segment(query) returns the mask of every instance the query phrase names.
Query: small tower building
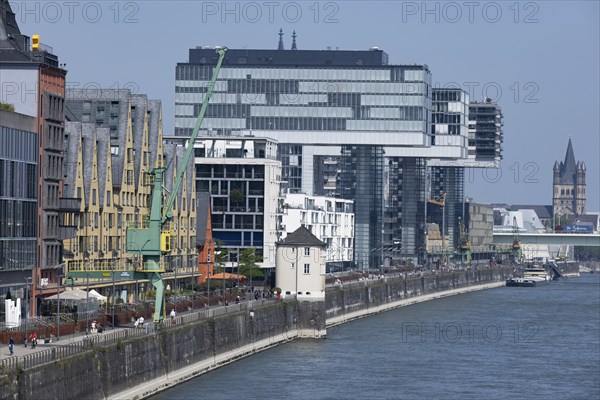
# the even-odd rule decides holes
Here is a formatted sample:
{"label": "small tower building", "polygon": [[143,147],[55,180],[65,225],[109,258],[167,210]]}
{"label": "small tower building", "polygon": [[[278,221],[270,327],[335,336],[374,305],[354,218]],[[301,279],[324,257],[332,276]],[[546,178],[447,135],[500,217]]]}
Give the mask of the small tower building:
{"label": "small tower building", "polygon": [[286,238],[276,244],[276,286],[281,288],[283,297],[295,297],[299,300],[310,301],[323,301],[325,297],[325,263],[327,252],[327,244],[316,238],[306,227],[302,226],[286,236]]}

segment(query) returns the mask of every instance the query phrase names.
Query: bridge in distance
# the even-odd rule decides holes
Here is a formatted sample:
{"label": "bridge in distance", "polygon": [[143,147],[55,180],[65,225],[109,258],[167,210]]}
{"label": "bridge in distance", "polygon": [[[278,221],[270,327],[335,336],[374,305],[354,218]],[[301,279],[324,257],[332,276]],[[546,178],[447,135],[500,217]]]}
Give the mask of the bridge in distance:
{"label": "bridge in distance", "polygon": [[[518,238],[523,245],[563,245],[586,246],[600,246],[600,233],[590,233],[586,234],[580,233],[518,233]],[[493,232],[493,240],[494,244],[509,244],[513,243],[515,235],[511,232]]]}

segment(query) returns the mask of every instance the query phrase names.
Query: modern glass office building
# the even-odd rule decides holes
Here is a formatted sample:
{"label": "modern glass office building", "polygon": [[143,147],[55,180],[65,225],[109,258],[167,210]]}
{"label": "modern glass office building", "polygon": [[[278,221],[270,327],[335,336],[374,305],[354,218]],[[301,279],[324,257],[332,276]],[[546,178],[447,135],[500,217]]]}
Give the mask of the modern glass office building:
{"label": "modern glass office building", "polygon": [[[422,234],[425,224],[423,205],[407,204],[414,201],[424,201],[424,159],[435,157],[450,159],[466,156],[466,140],[443,147],[432,146],[431,119],[432,94],[431,74],[427,65],[390,65],[387,53],[377,48],[363,51],[322,50],[254,50],[230,49],[227,53],[203,125],[204,135],[225,136],[261,136],[273,138],[278,142],[278,158],[282,164],[282,179],[288,182],[290,192],[314,193],[320,190],[315,184],[324,180],[315,176],[315,163],[326,157],[341,157],[339,187],[335,190],[342,197],[355,200],[356,229],[355,256],[364,260],[363,267],[381,265],[384,249],[392,245],[391,241],[401,236],[403,258],[417,258],[421,246],[416,236]],[[189,50],[189,61],[176,65],[175,104],[175,135],[190,136],[217,59],[215,49],[198,47]],[[385,167],[391,161],[400,167],[404,194],[398,198],[400,187],[385,183]],[[398,225],[401,232],[385,235],[383,220],[386,213],[389,226]],[[403,210],[419,208],[423,211],[401,219]],[[389,196],[395,196],[399,201],[384,203]],[[411,198],[407,193],[418,188],[419,192]]]}
{"label": "modern glass office building", "polygon": [[32,271],[36,266],[37,258],[37,235],[38,231],[37,170],[38,151],[35,118],[7,110],[0,110],[0,271],[2,275],[0,286],[0,296],[5,297],[7,291],[11,290],[14,296],[16,290],[22,289],[26,278],[31,277]]}

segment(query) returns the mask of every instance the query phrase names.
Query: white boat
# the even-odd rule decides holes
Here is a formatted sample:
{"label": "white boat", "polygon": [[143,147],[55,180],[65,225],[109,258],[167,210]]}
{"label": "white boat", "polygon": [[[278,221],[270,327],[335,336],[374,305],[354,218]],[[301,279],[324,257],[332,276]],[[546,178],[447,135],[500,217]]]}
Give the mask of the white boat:
{"label": "white boat", "polygon": [[544,267],[536,266],[526,268],[523,274],[523,279],[530,280],[536,282],[549,282],[552,278],[550,274]]}
{"label": "white boat", "polygon": [[579,265],[579,272],[582,273],[592,273],[593,271],[592,269],[588,267],[583,265]]}

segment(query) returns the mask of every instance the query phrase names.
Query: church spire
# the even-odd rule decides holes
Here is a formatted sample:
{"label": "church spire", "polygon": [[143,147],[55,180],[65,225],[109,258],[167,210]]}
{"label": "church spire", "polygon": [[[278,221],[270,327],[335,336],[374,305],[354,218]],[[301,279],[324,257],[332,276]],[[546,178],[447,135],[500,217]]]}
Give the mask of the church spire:
{"label": "church spire", "polygon": [[569,140],[564,163],[563,170],[565,175],[571,176],[576,172],[577,168],[573,150],[571,138],[569,138]]}
{"label": "church spire", "polygon": [[283,37],[283,32],[282,28],[280,28],[279,35],[278,51],[279,50],[284,50]]}
{"label": "church spire", "polygon": [[292,45],[291,50],[297,50],[296,39],[297,36],[295,31],[294,29],[292,36]]}

